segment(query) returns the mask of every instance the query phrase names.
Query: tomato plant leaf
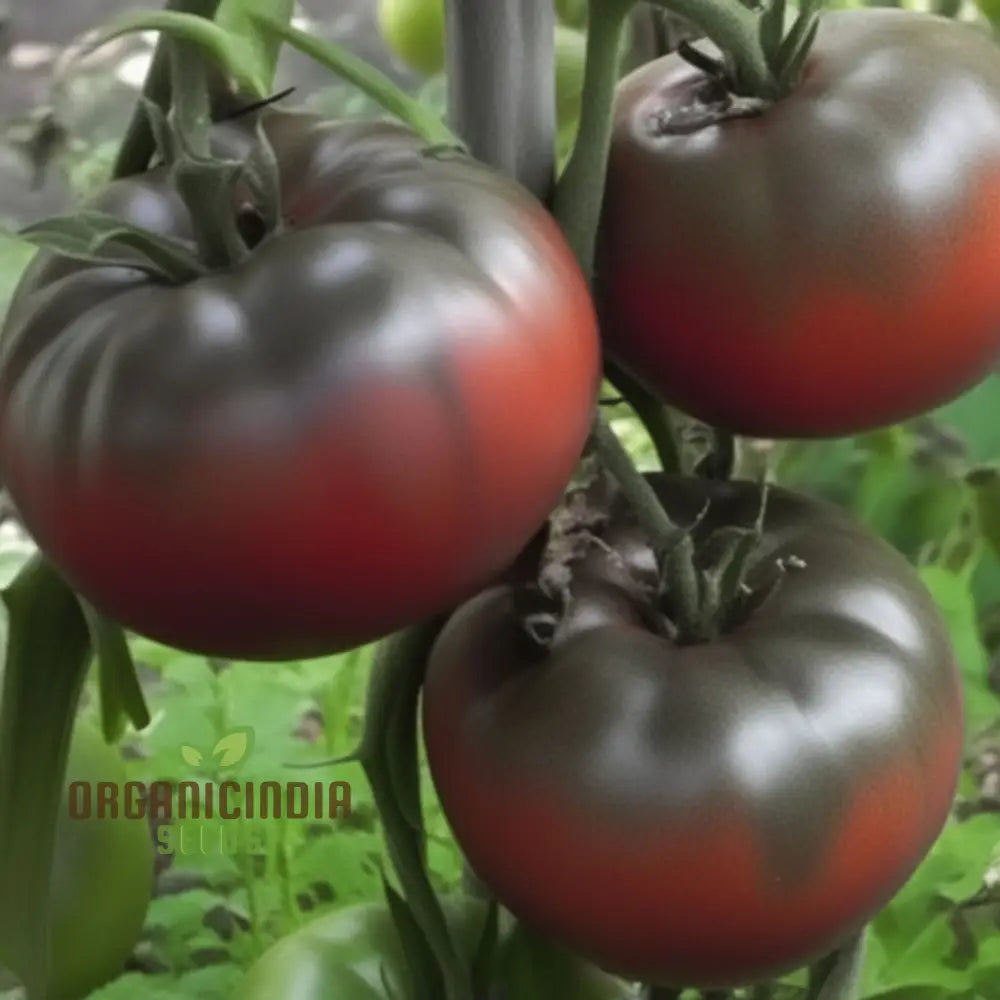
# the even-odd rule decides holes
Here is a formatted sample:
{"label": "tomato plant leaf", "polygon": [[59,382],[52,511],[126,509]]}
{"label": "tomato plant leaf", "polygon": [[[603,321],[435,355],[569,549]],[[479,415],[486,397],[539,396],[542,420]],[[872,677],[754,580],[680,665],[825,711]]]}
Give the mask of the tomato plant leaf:
{"label": "tomato plant leaf", "polygon": [[71,215],[52,217],[26,227],[11,235],[35,246],[71,258],[98,265],[130,267],[179,284],[204,274],[205,270],[187,245],[181,242],[132,225],[114,216],[94,210],[84,210]]}
{"label": "tomato plant leaf", "polygon": [[0,964],[5,964],[24,982],[29,1000],[43,1000],[48,979],[49,893],[56,824],[75,714],[91,652],[90,633],[75,594],[40,555],[34,555],[3,595],[9,618],[0,718],[0,957]]}
{"label": "tomato plant leaf", "polygon": [[940,565],[928,565],[919,568],[919,575],[934,599],[946,623],[964,680],[968,729],[974,731],[995,718],[1000,707],[1000,703],[989,687],[988,678],[989,657],[979,632],[979,614],[970,580],[966,574]]}

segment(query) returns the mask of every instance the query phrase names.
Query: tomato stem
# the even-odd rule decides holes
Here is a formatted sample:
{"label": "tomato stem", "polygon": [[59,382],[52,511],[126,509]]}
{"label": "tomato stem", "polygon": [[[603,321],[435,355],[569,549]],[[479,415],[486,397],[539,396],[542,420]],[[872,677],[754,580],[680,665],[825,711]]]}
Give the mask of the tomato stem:
{"label": "tomato stem", "polygon": [[599,411],[595,418],[592,430],[592,439],[594,450],[600,461],[617,482],[629,500],[655,551],[662,557],[676,548],[687,532],[671,519],[647,479],[636,467],[627,450]]}
{"label": "tomato stem", "polygon": [[247,16],[256,25],[262,36],[280,39],[355,86],[379,105],[411,128],[432,146],[449,147],[461,147],[461,142],[449,128],[433,113],[408,94],[377,68],[335,43],[320,39],[291,25],[257,11],[250,11]]}
{"label": "tomato stem", "polygon": [[224,268],[244,258],[248,251],[240,232],[235,210],[236,183],[244,173],[243,164],[218,160],[212,157],[210,148],[211,122],[207,83],[207,68],[200,51],[186,41],[170,39],[173,103],[170,122],[160,121],[158,109],[149,108],[151,115],[159,121],[154,127],[160,142],[169,148],[164,150],[165,158],[170,164],[172,180],[187,208],[203,262],[210,268]]}
{"label": "tomato stem", "polygon": [[611,139],[613,103],[618,76],[622,36],[633,4],[632,0],[590,0],[590,14],[580,122],[573,150],[556,187],[552,210],[587,277],[593,275],[596,240],[607,174],[607,165]]}
{"label": "tomato stem", "polygon": [[608,361],[605,365],[606,375],[632,409],[645,428],[652,442],[662,469],[667,473],[680,473],[682,469],[682,458],[677,428],[671,411],[629,374]]}
{"label": "tomato stem", "polygon": [[734,72],[732,81],[736,93],[772,101],[782,95],[781,87],[772,70],[762,41],[759,27],[760,13],[745,6],[737,0],[651,0],[654,4],[684,18],[703,30],[706,36],[728,57]]}
{"label": "tomato stem", "polygon": [[[154,136],[144,104],[141,100],[136,104],[115,160],[112,171],[112,179],[127,177],[144,172],[148,167],[156,150]],[[170,61],[167,44],[167,36],[161,35],[158,40],[152,61],[142,91],[143,98],[166,112],[172,98]],[[221,0],[167,0],[165,10],[193,14],[210,20],[214,17]]]}

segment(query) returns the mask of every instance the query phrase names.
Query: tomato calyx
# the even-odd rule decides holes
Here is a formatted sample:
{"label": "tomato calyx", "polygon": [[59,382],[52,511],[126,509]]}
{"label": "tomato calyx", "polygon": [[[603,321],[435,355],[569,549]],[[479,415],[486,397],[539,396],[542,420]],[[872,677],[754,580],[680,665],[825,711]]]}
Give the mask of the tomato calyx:
{"label": "tomato calyx", "polygon": [[771,101],[755,95],[743,96],[736,92],[737,86],[724,62],[701,51],[685,40],[678,49],[678,55],[704,74],[704,80],[693,90],[690,101],[677,108],[662,108],[652,116],[651,133],[658,136],[692,134],[706,127],[734,119],[759,117],[770,105]]}
{"label": "tomato calyx", "polygon": [[769,105],[766,101],[753,97],[744,98],[734,95],[718,80],[709,77],[696,91],[691,102],[677,109],[663,109],[652,115],[651,130],[653,135],[660,136],[693,134],[707,127],[735,119],[759,117]]}
{"label": "tomato calyx", "polygon": [[[761,487],[758,513],[752,525],[726,525],[705,531],[707,503],[690,524],[681,527],[674,547],[658,554],[644,533],[620,489],[610,476],[598,469],[582,486],[569,492],[550,520],[547,541],[536,568],[536,580],[515,588],[514,599],[524,631],[534,646],[549,650],[577,633],[625,615],[641,626],[681,646],[713,641],[745,622],[777,592],[787,572],[805,568],[805,563],[793,556],[775,560],[761,573],[759,549],[763,536],[768,493],[766,484]],[[756,570],[753,586],[747,580],[752,569]]]}
{"label": "tomato calyx", "polygon": [[[18,237],[43,249],[91,264],[134,268],[165,284],[180,285],[241,262],[269,235],[281,230],[280,181],[277,160],[258,118],[255,144],[244,161],[221,159],[210,152],[212,119],[206,67],[197,52],[171,39],[173,105],[169,113],[147,98],[140,98],[163,167],[169,171],[170,182],[187,208],[194,236],[193,241],[160,235],[93,209],[48,219],[19,231]],[[263,108],[286,95],[280,94],[257,105]],[[240,115],[253,113],[257,106],[242,109]]]}

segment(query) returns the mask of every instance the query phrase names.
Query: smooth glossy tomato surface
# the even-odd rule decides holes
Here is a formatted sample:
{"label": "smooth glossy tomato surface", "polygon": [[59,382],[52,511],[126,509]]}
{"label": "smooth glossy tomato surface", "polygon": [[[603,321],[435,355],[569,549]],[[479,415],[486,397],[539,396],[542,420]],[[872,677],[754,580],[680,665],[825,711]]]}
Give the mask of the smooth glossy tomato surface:
{"label": "smooth glossy tomato surface", "polygon": [[[255,963],[236,992],[234,1000],[388,1000],[413,995],[412,973],[390,912],[384,905],[366,904],[336,910],[309,923],[298,932],[279,941]],[[482,1000],[629,1000],[635,995],[626,985],[574,957],[538,946],[532,936],[503,916],[492,980]],[[485,926],[486,908],[481,902],[466,898],[448,898],[442,902],[453,938],[463,958],[472,965]],[[429,984],[419,983],[425,992]]]}
{"label": "smooth glossy tomato surface", "polygon": [[[513,182],[465,158],[435,158],[401,125],[366,121],[332,122],[293,112],[268,112],[264,120],[281,168],[287,228],[262,241],[243,262],[178,288],[157,282],[132,268],[88,265],[42,255],[25,276],[0,335],[0,474],[37,542],[73,586],[110,617],[157,640],[199,652],[252,659],[304,658],[351,647],[443,610],[475,592],[510,562],[541,524],[567,484],[587,435],[599,378],[599,345],[590,293],[566,243],[545,209]],[[188,219],[161,171],[109,185],[95,205],[159,233],[189,236]],[[252,128],[234,124],[220,130],[219,144],[228,155],[247,155]]]}
{"label": "smooth glossy tomato surface", "polygon": [[[67,791],[58,819],[52,889],[52,929],[51,976],[47,996],[54,1000],[79,1000],[120,974],[139,937],[152,894],[154,853],[150,829],[144,819],[100,817],[72,818]],[[67,768],[66,787],[74,782],[113,783],[121,789],[126,781],[125,769],[116,748],[106,745],[99,731],[87,723],[78,723],[73,736]]]}
{"label": "smooth glossy tomato surface", "polygon": [[790,95],[759,113],[700,128],[690,126],[691,106],[705,86],[706,76],[676,55],[644,65],[621,82],[618,93],[603,226],[601,272],[608,347],[614,356],[659,395],[698,418],[743,434],[770,437],[836,436],[890,424],[944,403],[984,377],[1000,356],[1000,84],[1000,51],[992,40],[961,23],[909,11],[873,9],[826,13],[800,83]]}
{"label": "smooth glossy tomato surface", "polygon": [[[759,607],[716,640],[679,646],[653,627],[648,587],[658,579],[652,553],[620,505],[577,570],[567,610],[548,649],[527,636],[515,587],[493,587],[460,608],[445,627],[431,655],[424,694],[424,731],[433,779],[456,838],[478,876],[516,916],[604,967],[638,980],[699,987],[746,985],[794,969],[834,949],[883,906],[911,874],[941,831],[952,803],[963,749],[963,694],[945,625],[914,571],[899,554],[830,505],[774,488],[747,582],[760,593],[773,580],[778,559],[797,563]],[[756,485],[656,477],[650,480],[677,524],[691,524],[709,501],[697,538],[722,525],[753,525],[760,502]]]}

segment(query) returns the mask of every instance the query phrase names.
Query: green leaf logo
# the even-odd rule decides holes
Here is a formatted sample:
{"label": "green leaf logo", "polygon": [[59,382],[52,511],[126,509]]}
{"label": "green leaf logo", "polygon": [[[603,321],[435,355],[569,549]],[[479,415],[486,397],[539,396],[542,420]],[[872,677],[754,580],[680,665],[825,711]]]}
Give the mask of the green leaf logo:
{"label": "green leaf logo", "polygon": [[221,768],[230,768],[235,766],[247,757],[251,748],[253,731],[248,728],[241,728],[231,732],[218,741],[212,752],[212,756],[216,761],[217,766]]}
{"label": "green leaf logo", "polygon": [[181,748],[181,755],[186,764],[194,768],[200,767],[204,759],[203,754],[197,749],[189,745],[183,745]]}

